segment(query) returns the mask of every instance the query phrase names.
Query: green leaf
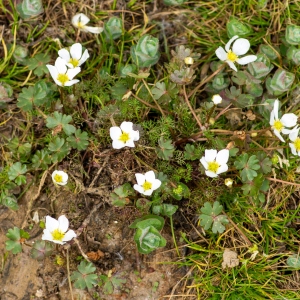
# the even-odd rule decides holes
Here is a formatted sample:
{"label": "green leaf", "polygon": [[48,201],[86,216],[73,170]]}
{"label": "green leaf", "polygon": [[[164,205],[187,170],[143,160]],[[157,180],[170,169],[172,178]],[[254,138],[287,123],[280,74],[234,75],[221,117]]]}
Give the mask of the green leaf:
{"label": "green leaf", "polygon": [[77,129],[75,132],[75,136],[71,136],[67,138],[67,140],[72,148],[75,148],[79,150],[84,150],[86,149],[88,144],[89,144],[88,140],[88,136],[87,132],[82,132],[82,134],[80,129]]}
{"label": "green leaf", "polygon": [[112,205],[120,206],[124,206],[128,203],[127,199],[126,199],[129,195],[134,193],[134,189],[131,187],[130,183],[127,183],[123,185],[114,189],[114,192],[110,194]]}
{"label": "green leaf", "polygon": [[71,281],[77,280],[74,284],[75,288],[83,289],[88,288],[92,288],[94,284],[95,285],[97,284],[97,280],[98,276],[95,274],[89,274],[95,272],[96,268],[97,267],[94,267],[92,263],[87,263],[83,260],[80,265],[78,267],[79,272],[75,271],[71,277]]}
{"label": "green leaf", "polygon": [[271,159],[268,158],[270,157],[267,157],[266,153],[262,151],[259,151],[257,154],[257,158],[259,162],[260,167],[259,171],[265,174],[270,173],[272,169],[272,163]]}
{"label": "green leaf", "polygon": [[164,139],[166,138],[162,137],[158,140],[159,148],[157,146],[156,150],[158,157],[165,160],[169,160],[172,156],[173,158],[174,147],[172,144],[172,140],[166,140]]}
{"label": "green leaf", "polygon": [[[7,194],[7,191],[2,191],[0,195],[0,205],[3,205],[15,211],[19,209],[19,208],[16,197],[13,195],[11,195]],[[4,188],[8,188],[7,186]]]}
{"label": "green leaf", "polygon": [[70,148],[67,143],[65,145],[65,139],[63,138],[56,137],[54,141],[54,142],[49,143],[48,149],[53,153],[51,157],[53,163],[58,162],[59,162],[70,153]]}
{"label": "green leaf", "polygon": [[17,185],[25,184],[26,182],[26,177],[23,175],[21,174],[25,174],[27,171],[27,166],[25,165],[23,165],[19,162],[17,162],[11,166],[8,172],[9,178],[11,180],[16,180],[14,181],[18,184]]}
{"label": "green leaf", "polygon": [[242,186],[243,194],[245,195],[250,194],[250,196],[257,196],[262,185],[264,181],[264,179],[263,174],[257,174],[259,175],[252,180],[249,180],[245,182],[246,183]]}
{"label": "green leaf", "polygon": [[16,137],[12,139],[7,146],[7,147],[12,151],[16,150],[19,154],[23,155],[27,156],[26,155],[30,153],[31,149],[31,144],[29,143],[20,144],[19,139],[20,138]]}
{"label": "green leaf", "polygon": [[54,245],[50,243],[43,240],[38,240],[31,246],[33,247],[31,250],[31,258],[36,259],[39,261],[42,261],[46,257],[51,255],[54,249]]}
{"label": "green leaf", "polygon": [[241,155],[236,159],[238,160],[234,162],[234,164],[238,170],[241,169],[243,169],[240,174],[244,182],[253,180],[257,175],[257,173],[258,172],[254,171],[260,169],[259,161],[256,156],[257,155],[252,155],[248,160],[248,154],[246,153],[242,155]]}
{"label": "green leaf", "polygon": [[36,169],[41,168],[44,170],[48,169],[48,165],[51,164],[51,159],[47,150],[43,149],[41,150],[37,150],[37,151],[32,158],[32,167]]}
{"label": "green leaf", "polygon": [[8,229],[8,233],[5,235],[11,240],[7,241],[6,242],[6,249],[8,250],[12,250],[12,254],[16,254],[22,251],[22,248],[21,243],[22,243],[24,239],[29,239],[29,234],[23,230],[18,228],[19,227],[14,227],[14,229]]}
{"label": "green leaf", "polygon": [[147,211],[150,209],[151,205],[150,200],[149,200],[145,198],[139,198],[136,202],[136,206],[137,208],[142,210]]}
{"label": "green leaf", "polygon": [[180,182],[177,184],[177,188],[172,189],[171,193],[172,197],[176,199],[176,200],[180,200],[185,197],[186,198],[188,198],[190,193],[189,190],[189,188],[184,184]]}
{"label": "green leaf", "polygon": [[231,38],[236,35],[237,35],[240,37],[242,37],[251,33],[252,31],[252,29],[250,25],[241,21],[238,19],[232,16],[230,16],[229,21],[226,26],[227,27],[227,31],[229,38]]}
{"label": "green leaf", "polygon": [[186,144],[184,154],[185,159],[190,160],[195,160],[200,158],[200,152],[199,150],[195,148],[195,146],[190,144]]}
{"label": "green leaf", "polygon": [[154,99],[159,100],[158,102],[162,104],[167,104],[173,99],[171,98],[175,98],[179,91],[179,89],[177,88],[175,83],[169,83],[167,88],[166,89],[166,84],[163,82],[157,82],[155,86],[151,91]]}
{"label": "green leaf", "polygon": [[167,216],[170,217],[177,211],[178,207],[177,205],[167,204],[164,203],[162,206],[162,212],[161,212],[163,216]]}
{"label": "green leaf", "polygon": [[286,262],[288,266],[292,267],[297,269],[300,268],[300,259],[299,255],[295,254],[291,256],[287,259],[287,261]]}
{"label": "green leaf", "polygon": [[300,43],[300,26],[294,25],[289,25],[286,27],[286,31],[285,36],[287,42],[292,45],[299,45]]}
{"label": "green leaf", "polygon": [[213,223],[213,225],[212,229],[213,233],[218,233],[216,232],[222,233],[225,231],[225,227],[222,225],[230,223],[225,215],[219,215],[222,211],[223,210],[223,206],[218,203],[220,202],[216,201],[215,201],[213,206],[213,208],[209,202],[204,203],[204,207],[201,208],[202,213],[204,213],[199,216],[201,226],[204,226],[204,230],[208,230],[211,226]]}
{"label": "green leaf", "polygon": [[40,53],[31,58],[28,59],[28,69],[30,70],[34,70],[34,72],[33,73],[38,76],[42,76],[44,73],[46,74],[50,72],[46,66],[46,64],[50,62],[50,56],[47,54]]}
{"label": "green leaf", "polygon": [[46,94],[46,91],[41,89],[41,87],[39,84],[35,84],[34,88],[31,86],[27,88],[23,88],[22,91],[23,92],[19,94],[17,105],[20,109],[21,107],[24,112],[31,111],[33,108],[33,104],[37,106],[44,104],[47,99],[45,98]]}
{"label": "green leaf", "polygon": [[111,280],[112,284],[113,284],[115,289],[119,289],[119,290],[123,288],[123,283],[124,285],[127,281],[127,279],[125,277],[126,272],[122,271],[124,272],[118,272],[112,275]]}
{"label": "green leaf", "polygon": [[106,40],[110,40],[111,38],[114,40],[118,38],[122,35],[123,29],[123,23],[121,19],[116,17],[112,17],[107,21],[105,21],[104,28],[104,33],[106,37]]}
{"label": "green leaf", "polygon": [[63,115],[63,114],[56,111],[55,111],[53,115],[53,117],[48,117],[46,120],[47,124],[45,125],[49,128],[62,127],[62,128],[67,135],[70,135],[75,132],[76,128],[72,125],[68,124],[69,123],[72,121],[72,117],[68,115]]}

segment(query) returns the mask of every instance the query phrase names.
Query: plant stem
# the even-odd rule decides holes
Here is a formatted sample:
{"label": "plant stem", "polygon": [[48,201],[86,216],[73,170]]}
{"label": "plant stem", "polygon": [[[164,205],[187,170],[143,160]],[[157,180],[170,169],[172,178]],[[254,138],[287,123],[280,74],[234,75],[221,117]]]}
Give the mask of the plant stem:
{"label": "plant stem", "polygon": [[267,179],[271,181],[279,182],[284,183],[291,185],[298,186],[300,187],[300,184],[289,182],[273,178],[268,177],[264,177]]}
{"label": "plant stem", "polygon": [[215,120],[217,120],[221,115],[227,111],[228,108],[229,110],[229,107],[233,104],[230,104],[225,108],[216,116]]}
{"label": "plant stem", "polygon": [[211,109],[207,117],[206,123],[209,124],[209,119],[210,121],[211,116],[214,111],[216,107],[216,105],[214,105]]}
{"label": "plant stem", "polygon": [[71,281],[70,277],[69,262],[69,249],[67,249],[67,266],[68,278],[69,286],[71,294],[71,296],[72,300],[74,300],[73,294]]}
{"label": "plant stem", "polygon": [[170,216],[170,221],[172,234],[174,242],[175,247],[178,255],[179,258],[180,256],[180,255],[177,245],[174,231],[173,224],[172,216]]}
{"label": "plant stem", "polygon": [[63,87],[61,87],[61,91],[60,96],[62,107],[63,115],[65,113],[64,104],[63,89]]}
{"label": "plant stem", "polygon": [[201,131],[202,129],[202,125],[200,121],[194,111],[189,101],[188,97],[186,93],[185,84],[183,87],[184,92],[185,100],[192,113],[198,124],[200,128]]}

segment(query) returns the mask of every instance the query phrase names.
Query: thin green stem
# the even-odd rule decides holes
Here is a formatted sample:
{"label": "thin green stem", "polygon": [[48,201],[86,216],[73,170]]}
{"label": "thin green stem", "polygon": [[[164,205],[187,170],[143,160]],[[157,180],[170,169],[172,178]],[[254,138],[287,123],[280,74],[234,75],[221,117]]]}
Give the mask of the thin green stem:
{"label": "thin green stem", "polygon": [[170,221],[172,234],[174,242],[175,247],[179,258],[180,257],[181,257],[178,249],[175,236],[173,224],[172,216],[170,216]]}

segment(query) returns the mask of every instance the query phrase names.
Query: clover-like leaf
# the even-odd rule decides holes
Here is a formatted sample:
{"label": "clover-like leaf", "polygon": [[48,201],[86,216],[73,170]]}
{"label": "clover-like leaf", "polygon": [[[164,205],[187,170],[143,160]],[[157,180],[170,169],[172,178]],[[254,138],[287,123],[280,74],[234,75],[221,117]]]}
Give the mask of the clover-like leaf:
{"label": "clover-like leaf", "polygon": [[22,247],[21,244],[26,240],[24,239],[29,239],[29,234],[23,230],[18,228],[19,227],[14,227],[14,229],[8,229],[8,233],[5,235],[11,240],[7,241],[6,242],[6,249],[8,250],[12,250],[12,254],[16,254],[22,251]]}
{"label": "clover-like leaf", "polygon": [[20,108],[25,112],[30,111],[33,109],[33,104],[37,106],[43,105],[46,101],[46,91],[42,89],[41,85],[39,84],[35,84],[35,87],[31,86],[27,88],[23,88],[21,93],[19,95],[17,105]]}
{"label": "clover-like leaf", "polygon": [[166,160],[169,160],[172,156],[173,158],[174,147],[172,144],[172,140],[165,140],[164,136],[163,138],[162,136],[158,141],[159,147],[160,148],[156,147],[156,151],[159,158]]}
{"label": "clover-like leaf", "polygon": [[177,205],[167,204],[163,203],[165,204],[162,204],[162,210],[161,214],[164,216],[166,216],[170,217],[177,211],[178,207]]}
{"label": "clover-like leaf", "polygon": [[218,203],[220,202],[216,201],[215,201],[213,205],[213,206],[208,202],[204,203],[204,207],[201,208],[202,213],[199,217],[201,226],[204,226],[204,230],[208,230],[211,226],[213,223],[213,225],[212,229],[213,233],[218,233],[216,232],[223,233],[225,229],[225,227],[221,224],[228,224],[229,222],[226,216],[224,215],[219,215],[222,211],[223,210],[223,206]]}
{"label": "clover-like leaf", "polygon": [[31,147],[32,147],[30,143],[20,143],[19,139],[20,138],[16,137],[12,139],[7,146],[11,151],[16,150],[19,154],[24,155],[26,155],[30,153]]}
{"label": "clover-like leaf", "polygon": [[234,164],[238,170],[241,169],[242,169],[241,173],[240,173],[243,182],[250,181],[257,176],[257,174],[256,170],[259,170],[260,168],[259,161],[256,156],[257,155],[252,155],[248,160],[248,154],[246,153],[237,158],[237,161],[234,162]]}
{"label": "clover-like leaf", "polygon": [[247,35],[252,32],[252,29],[250,25],[241,21],[238,19],[232,16],[230,16],[229,21],[226,26],[227,28],[227,32],[229,37],[232,38],[232,37],[237,35],[241,37]]}
{"label": "clover-like leaf", "polygon": [[261,151],[260,150],[257,154],[257,158],[259,161],[260,168],[259,171],[265,174],[270,173],[272,169],[272,162],[270,158],[268,157],[267,156],[265,152]]}
{"label": "clover-like leaf", "polygon": [[31,246],[33,247],[31,250],[31,258],[36,259],[39,261],[42,261],[46,257],[51,255],[53,251],[54,247],[54,245],[50,243],[43,240],[38,240]]}
{"label": "clover-like leaf", "polygon": [[96,268],[97,267],[94,267],[92,263],[87,263],[83,260],[78,267],[79,272],[75,271],[74,271],[72,276],[71,277],[72,281],[76,280],[74,283],[75,288],[83,289],[88,288],[92,288],[94,284],[95,285],[97,284],[97,280],[98,276],[95,274],[89,274],[95,272]]}
{"label": "clover-like leaf", "polygon": [[68,124],[69,123],[72,121],[72,117],[68,115],[63,115],[63,114],[56,111],[55,111],[53,115],[53,117],[48,117],[46,120],[47,124],[45,125],[49,128],[62,128],[67,135],[70,135],[75,132],[76,128],[72,125]]}
{"label": "clover-like leaf", "polygon": [[155,86],[151,91],[154,99],[159,100],[158,102],[163,104],[167,104],[177,95],[179,91],[175,83],[169,83],[167,88],[166,85],[164,82],[157,82]]}
{"label": "clover-like leaf", "polygon": [[86,149],[88,144],[89,144],[88,140],[88,136],[87,132],[81,132],[80,128],[75,131],[75,136],[71,136],[67,138],[67,140],[72,148],[75,148],[79,150],[84,150]]}
{"label": "clover-like leaf", "polygon": [[51,164],[51,159],[49,155],[49,152],[45,149],[41,149],[43,150],[37,150],[37,151],[32,158],[32,167],[36,169],[39,168],[43,168],[41,169],[46,170],[47,169],[49,164]]}
{"label": "clover-like leaf", "polygon": [[245,195],[250,194],[250,196],[257,196],[261,187],[262,186],[265,179],[264,180],[263,174],[259,174],[252,180],[247,180],[242,187],[243,193]]}
{"label": "clover-like leaf", "polygon": [[44,73],[46,74],[50,72],[46,66],[46,64],[50,62],[50,56],[47,54],[40,53],[31,58],[28,59],[28,69],[30,70],[34,70],[34,74],[38,76],[42,76]]}
{"label": "clover-like leaf", "polygon": [[[44,11],[43,7],[43,3],[42,0],[24,0],[19,2],[22,2],[18,4],[17,5],[17,10],[20,15],[22,19],[29,19],[34,18],[40,14]],[[17,3],[20,1],[16,2]]]}
{"label": "clover-like leaf", "polygon": [[10,168],[8,172],[9,178],[11,180],[16,180],[14,181],[18,184],[17,185],[25,184],[26,182],[26,177],[22,174],[25,174],[27,171],[27,167],[26,165],[22,165],[20,162],[15,162]]}
{"label": "clover-like leaf", "polygon": [[60,162],[63,158],[69,154],[70,150],[69,144],[65,143],[65,139],[63,138],[56,137],[54,141],[55,142],[50,142],[48,148],[53,153],[51,156],[52,161],[53,163],[58,162]]}
{"label": "clover-like leaf", "polygon": [[195,146],[190,144],[186,144],[184,154],[185,159],[190,160],[195,160],[200,158],[200,152],[199,150],[195,148]]}
{"label": "clover-like leaf", "polygon": [[[14,195],[10,194],[5,190],[2,190],[0,196],[0,205],[3,205],[15,211],[19,209],[19,208],[16,197]],[[7,186],[6,187],[7,189]]]}
{"label": "clover-like leaf", "polygon": [[190,68],[183,68],[179,70],[175,70],[170,76],[170,80],[171,80],[175,83],[182,85],[188,85],[192,83],[196,76],[194,75],[195,71],[194,69]]}
{"label": "clover-like leaf", "polygon": [[288,266],[292,267],[297,269],[300,268],[300,259],[299,255],[295,254],[291,256],[287,259],[287,261],[286,262]]}
{"label": "clover-like leaf", "polygon": [[136,207],[142,210],[147,211],[150,209],[151,205],[151,204],[150,200],[149,200],[145,198],[139,198],[136,202]]}
{"label": "clover-like leaf", "polygon": [[129,195],[134,193],[134,189],[131,187],[130,183],[125,183],[125,184],[119,187],[115,188],[113,193],[110,194],[111,200],[113,205],[120,206],[124,206],[129,203],[129,199],[127,198]]}
{"label": "clover-like leaf", "polygon": [[299,45],[300,43],[300,26],[294,25],[295,24],[291,24],[287,26],[286,29],[285,37],[287,42],[292,45]]}

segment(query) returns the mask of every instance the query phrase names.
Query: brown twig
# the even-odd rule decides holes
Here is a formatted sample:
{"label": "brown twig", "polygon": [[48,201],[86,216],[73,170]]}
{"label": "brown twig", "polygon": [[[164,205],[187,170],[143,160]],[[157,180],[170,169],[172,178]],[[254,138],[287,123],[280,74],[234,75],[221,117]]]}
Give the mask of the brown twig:
{"label": "brown twig", "polygon": [[189,108],[197,122],[200,128],[201,131],[202,129],[202,125],[200,121],[194,111],[189,101],[188,97],[186,93],[185,85],[184,84],[183,88],[185,99],[186,102]]}
{"label": "brown twig", "polygon": [[226,109],[229,109],[232,104],[230,104],[225,108],[216,116],[215,121],[223,114],[228,110]]}
{"label": "brown twig", "polygon": [[300,184],[289,182],[273,178],[268,177],[264,177],[267,179],[271,181],[279,182],[284,183],[291,185],[298,186],[300,187]]}
{"label": "brown twig", "polygon": [[69,261],[69,249],[67,249],[67,265],[68,279],[70,291],[72,300],[74,300],[73,294],[71,281],[70,276]]}
{"label": "brown twig", "polygon": [[89,188],[91,188],[95,185],[94,184],[98,178],[103,169],[107,163],[109,158],[109,156],[107,156],[104,160],[104,162],[102,166],[98,171],[96,175],[90,185]]}

